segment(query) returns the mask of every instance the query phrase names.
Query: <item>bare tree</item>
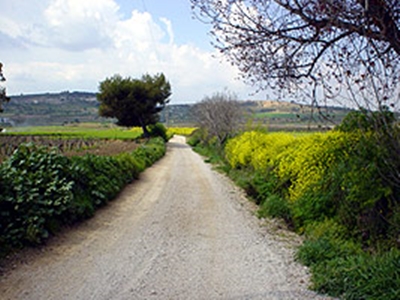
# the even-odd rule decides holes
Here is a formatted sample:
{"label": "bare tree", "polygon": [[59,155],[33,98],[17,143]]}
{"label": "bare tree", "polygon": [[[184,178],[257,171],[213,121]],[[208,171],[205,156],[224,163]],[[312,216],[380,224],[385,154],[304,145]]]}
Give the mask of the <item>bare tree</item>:
{"label": "bare tree", "polygon": [[269,88],[280,91],[289,91],[303,98],[310,97],[315,105],[324,102],[329,102],[333,99],[341,104],[346,104],[351,99],[351,105],[368,109],[379,109],[396,104],[399,97],[398,92],[400,52],[400,0],[217,0],[191,0],[193,10],[200,19],[211,24],[215,47],[225,54],[229,61],[238,67],[244,79],[248,82],[262,89]]}
{"label": "bare tree", "polygon": [[[0,85],[0,112],[3,112],[3,104],[9,101],[10,100],[9,97],[6,96],[6,91],[5,87],[1,87]],[[3,77],[2,69],[3,65],[0,61],[0,82],[4,82],[6,80],[4,76]]]}
{"label": "bare tree", "polygon": [[191,0],[192,6],[198,18],[212,25],[211,33],[214,38],[214,46],[222,52],[232,64],[238,67],[244,80],[262,89],[270,89],[284,93],[280,95],[287,98],[288,90],[295,101],[311,99],[311,105],[318,107],[333,103],[360,108],[359,115],[350,115],[347,124],[354,130],[364,129],[369,132],[361,142],[359,151],[360,157],[365,165],[374,165],[388,191],[386,196],[377,200],[369,213],[387,222],[384,212],[394,210],[400,202],[400,132],[392,111],[398,110],[400,63],[400,0]]}
{"label": "bare tree", "polygon": [[193,113],[200,128],[206,131],[209,137],[216,137],[219,145],[223,145],[228,138],[238,130],[241,120],[243,116],[243,112],[237,100],[236,95],[228,92],[221,92],[213,94],[211,97],[206,97],[201,101],[193,106]]}

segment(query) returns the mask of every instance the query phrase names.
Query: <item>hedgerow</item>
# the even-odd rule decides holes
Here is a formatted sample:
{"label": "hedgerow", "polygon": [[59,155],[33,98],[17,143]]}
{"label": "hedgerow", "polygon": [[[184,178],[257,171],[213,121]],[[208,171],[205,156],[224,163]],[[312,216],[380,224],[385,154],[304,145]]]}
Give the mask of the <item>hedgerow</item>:
{"label": "hedgerow", "polygon": [[[399,244],[400,218],[399,186],[395,179],[400,161],[396,153],[399,141],[396,129],[391,129],[390,138],[385,137],[389,131],[385,132],[371,131],[367,125],[364,130],[350,130],[351,122],[341,130],[296,136],[285,133],[246,132],[230,140],[225,147],[225,157],[231,168],[230,173],[240,180],[241,184],[255,201],[260,205],[259,216],[281,217],[298,232],[306,235],[306,241],[298,251],[298,259],[313,269],[313,287],[319,291],[348,299],[397,299],[400,292]],[[364,264],[358,268],[357,263]],[[389,283],[391,288],[387,289]]]}
{"label": "hedgerow", "polygon": [[10,248],[21,247],[25,245],[40,244],[64,224],[69,224],[92,216],[95,210],[114,198],[125,185],[138,177],[140,172],[165,154],[165,143],[160,137],[149,141],[131,153],[126,153],[115,156],[102,156],[88,155],[80,157],[66,157],[53,150],[31,144],[21,145],[10,158],[0,165],[0,252],[5,252]]}

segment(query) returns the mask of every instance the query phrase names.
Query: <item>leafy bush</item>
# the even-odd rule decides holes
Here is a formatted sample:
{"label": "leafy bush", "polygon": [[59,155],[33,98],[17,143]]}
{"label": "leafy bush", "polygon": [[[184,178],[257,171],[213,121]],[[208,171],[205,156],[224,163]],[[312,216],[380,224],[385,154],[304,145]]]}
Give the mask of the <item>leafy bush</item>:
{"label": "leafy bush", "polygon": [[307,239],[299,249],[297,257],[302,263],[308,266],[313,266],[322,262],[340,257],[344,258],[350,255],[362,254],[362,250],[360,244],[357,243],[348,238],[347,229],[332,219],[326,219],[323,221],[310,223],[306,228],[306,233]]}
{"label": "leafy bush", "polygon": [[137,177],[142,170],[164,155],[165,151],[164,141],[160,138],[152,139],[132,153],[127,153],[112,157],[90,155],[68,158],[61,155],[55,151],[33,145],[21,145],[10,158],[0,165],[0,229],[0,249],[3,250],[7,247],[20,247],[26,244],[38,244],[42,242],[63,224],[70,223],[92,216],[96,208],[104,205],[118,194],[122,187]]}
{"label": "leafy bush", "polygon": [[225,148],[226,157],[228,161],[233,168],[239,167],[251,167],[255,170],[262,172],[267,170],[272,167],[274,167],[277,162],[277,156],[294,142],[296,141],[295,137],[291,134],[285,133],[273,133],[269,134],[257,131],[249,131],[251,132],[246,132],[233,139],[229,140]]}
{"label": "leafy bush", "polygon": [[204,143],[206,139],[207,135],[207,133],[202,129],[196,129],[190,134],[187,140],[187,142],[190,146],[195,147],[200,144]]}
{"label": "leafy bush", "polygon": [[313,288],[323,293],[327,293],[331,295],[343,299],[374,299],[391,300],[400,299],[400,251],[394,249],[381,255],[361,254],[335,258],[315,265],[312,268],[313,273],[312,277],[313,283]]}
{"label": "leafy bush", "polygon": [[374,131],[385,131],[392,128],[393,124],[396,122],[396,118],[393,112],[389,111],[389,109],[385,107],[380,111],[376,111],[372,112],[362,109],[359,111],[353,111],[347,114],[343,120],[340,125],[336,126],[336,130],[343,132],[348,132],[361,131],[365,132]]}
{"label": "leafy bush", "polygon": [[291,212],[288,204],[287,201],[280,196],[275,194],[273,194],[265,199],[261,205],[260,207],[259,214],[260,217],[264,217],[269,216],[275,218],[281,218],[285,220],[289,223],[290,223],[291,217]]}
{"label": "leafy bush", "polygon": [[[400,141],[399,130],[394,127],[392,113],[384,114],[372,113],[369,120],[365,115],[356,113],[350,115],[342,127],[335,131],[294,136],[284,133],[271,134],[259,132],[246,132],[230,140],[225,147],[225,156],[232,169],[228,171],[238,179],[242,173],[241,185],[260,206],[259,216],[282,217],[299,232],[307,234],[307,240],[298,252],[298,258],[304,263],[312,267],[314,287],[320,291],[350,299],[398,299],[400,277],[398,272],[399,251],[393,249],[399,248],[400,208],[400,187],[398,180]],[[385,272],[391,279],[385,279]],[[392,289],[384,289],[390,286],[396,287]],[[359,269],[357,264],[364,264]]]}
{"label": "leafy bush", "polygon": [[[378,144],[372,134],[367,134],[335,132],[310,134],[296,137],[278,133],[274,134],[268,134],[257,132],[247,132],[229,141],[225,149],[226,157],[232,168],[241,169],[249,168],[262,178],[253,177],[249,183],[252,192],[257,195],[250,195],[260,204],[273,193],[284,199],[283,203],[290,208],[291,221],[301,233],[307,223],[334,217],[357,237],[366,236],[369,240],[373,241],[387,235],[392,226],[387,222],[400,202],[395,197],[396,186],[392,186],[382,175],[390,173],[385,170],[389,155],[383,146]],[[263,206],[268,206],[269,201]]]}
{"label": "leafy bush", "polygon": [[23,145],[18,148],[11,157],[2,164],[0,170],[1,193],[0,198],[0,234],[7,243],[12,246],[19,246],[23,243],[39,243],[48,237],[50,232],[49,225],[68,209],[73,199],[73,182],[69,177],[69,162],[67,158],[57,154],[54,150],[49,152],[44,148],[32,145]]}
{"label": "leafy bush", "polygon": [[150,137],[161,137],[166,142],[168,141],[170,137],[167,133],[167,128],[161,123],[158,123],[150,125],[148,127]]}

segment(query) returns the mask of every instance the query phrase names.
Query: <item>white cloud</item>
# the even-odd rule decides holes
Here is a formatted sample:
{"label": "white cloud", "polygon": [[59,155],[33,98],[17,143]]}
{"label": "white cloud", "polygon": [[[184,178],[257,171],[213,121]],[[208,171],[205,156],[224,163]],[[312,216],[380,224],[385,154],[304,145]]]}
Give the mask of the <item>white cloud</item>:
{"label": "white cloud", "polygon": [[[129,18],[123,19],[116,2],[112,0],[55,0],[29,1],[29,5],[21,0],[13,0],[19,4],[19,11],[15,12],[16,7],[6,6],[6,15],[0,11],[0,40],[8,42],[7,46],[0,49],[0,58],[5,65],[4,69],[7,79],[8,93],[22,93],[73,90],[97,91],[98,85],[101,80],[118,73],[124,76],[140,77],[144,73],[153,74],[163,72],[171,82],[173,90],[172,103],[193,102],[226,87],[247,99],[248,89],[241,83],[234,80],[237,71],[226,63],[220,63],[220,59],[212,58],[217,54],[208,52],[191,45],[177,45],[174,41],[175,34],[172,22],[165,17],[155,21],[149,13],[143,13],[133,10]],[[25,9],[30,10],[27,17]],[[1,5],[6,0],[0,0]]]}
{"label": "white cloud", "polygon": [[67,0],[54,0],[44,12],[45,19],[47,22],[48,30],[47,34],[49,37],[51,45],[57,46],[68,49],[78,51],[100,47],[107,47],[110,43],[110,35],[113,33],[115,24],[119,18],[117,18],[118,6],[111,0]]}

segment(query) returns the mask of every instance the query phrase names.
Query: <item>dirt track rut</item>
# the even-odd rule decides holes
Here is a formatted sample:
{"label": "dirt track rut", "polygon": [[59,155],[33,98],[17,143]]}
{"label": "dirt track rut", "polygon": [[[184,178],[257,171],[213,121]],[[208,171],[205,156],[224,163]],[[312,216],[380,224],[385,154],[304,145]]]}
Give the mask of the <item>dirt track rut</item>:
{"label": "dirt track rut", "polygon": [[293,249],[290,244],[275,237],[252,213],[241,192],[222,175],[217,173],[186,145],[183,137],[175,137],[169,144],[166,157],[143,173],[140,180],[127,187],[115,201],[97,213],[95,217],[74,229],[62,233],[41,250],[28,250],[27,255],[0,279],[0,299],[171,299],[325,299],[307,290],[308,278],[305,268],[293,261]]}

